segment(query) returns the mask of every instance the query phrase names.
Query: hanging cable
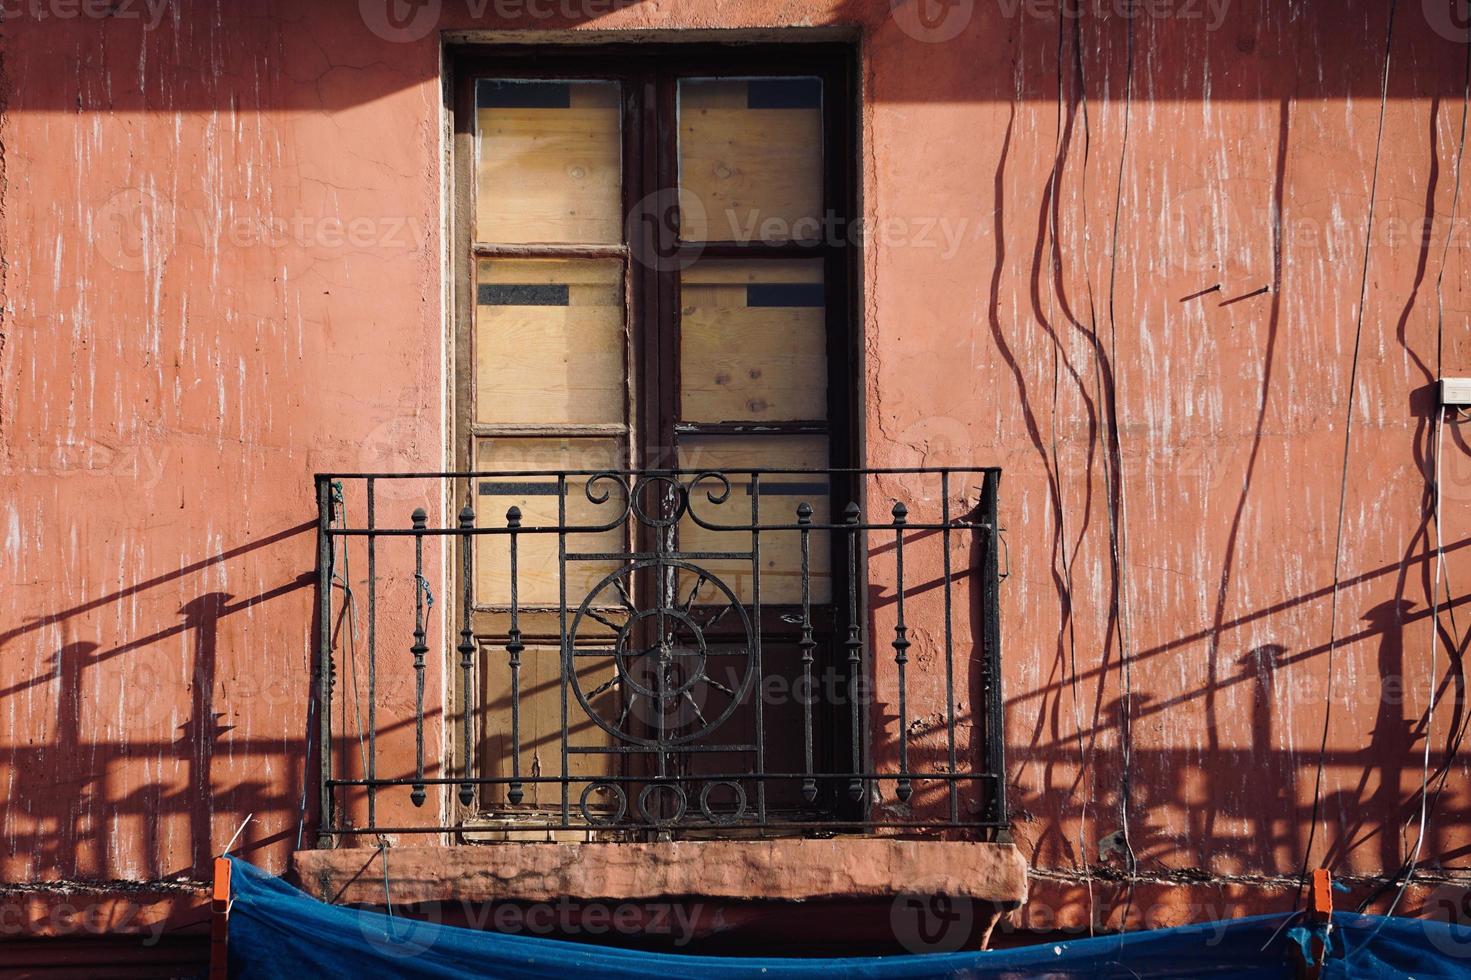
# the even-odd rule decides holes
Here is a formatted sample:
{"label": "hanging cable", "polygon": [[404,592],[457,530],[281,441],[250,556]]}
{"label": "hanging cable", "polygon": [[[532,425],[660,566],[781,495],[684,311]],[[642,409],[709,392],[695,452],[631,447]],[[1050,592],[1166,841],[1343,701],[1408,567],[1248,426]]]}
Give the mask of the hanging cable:
{"label": "hanging cable", "polygon": [[1118,245],[1118,232],[1121,216],[1124,165],[1127,158],[1132,97],[1134,58],[1134,17],[1127,20],[1124,113],[1112,234],[1107,312],[1110,328],[1110,359],[1114,372],[1108,419],[1112,432],[1111,452],[1117,454],[1111,480],[1117,485],[1117,501],[1111,501],[1110,512],[1114,563],[1118,582],[1118,600],[1121,696],[1120,703],[1120,739],[1121,761],[1120,792],[1120,819],[1122,838],[1131,884],[1121,928],[1126,926],[1133,899],[1132,879],[1137,876],[1137,859],[1129,829],[1130,816],[1132,748],[1132,667],[1128,578],[1127,515],[1122,449],[1118,423],[1117,330],[1115,311]]}
{"label": "hanging cable", "polygon": [[383,882],[386,912],[389,917],[394,917],[391,895],[389,869],[388,846],[387,841],[380,837],[379,852],[383,867]]}
{"label": "hanging cable", "polygon": [[1334,657],[1338,641],[1337,616],[1350,457],[1355,395],[1365,307],[1367,303],[1373,225],[1385,121],[1397,0],[1392,0],[1388,12],[1384,63],[1381,78],[1381,94],[1364,243],[1359,302],[1357,309],[1346,406],[1342,469],[1340,483],[1330,605],[1330,635],[1326,655],[1326,694],[1321,735],[1317,761],[1309,832],[1298,876],[1298,888],[1294,898],[1294,910],[1301,901],[1301,890],[1306,880],[1320,815],[1327,744],[1331,725],[1333,692],[1335,676]]}
{"label": "hanging cable", "polygon": [[[351,673],[352,700],[362,772],[366,776],[368,772],[366,741],[363,723],[363,709],[361,704],[360,677],[356,654],[358,627],[358,609],[355,595],[351,587],[348,540],[346,536],[340,536],[342,540],[341,575],[337,573],[336,544],[332,546],[333,559],[329,581],[341,589],[344,596],[343,618],[347,620],[347,637],[348,661]],[[338,507],[334,509],[334,521],[340,520],[338,527],[344,528],[348,527],[347,509],[340,483],[334,482],[332,486],[332,500]]]}
{"label": "hanging cable", "polygon": [[1441,482],[1444,425],[1443,410],[1437,409],[1434,428],[1435,459],[1432,494],[1436,560],[1433,580],[1430,624],[1431,636],[1428,676],[1428,701],[1422,760],[1422,785],[1420,795],[1419,826],[1415,847],[1397,894],[1384,914],[1392,915],[1407,888],[1422,851],[1427,827],[1429,770],[1434,718],[1438,697],[1436,678],[1436,664],[1439,634],[1439,607],[1440,587],[1444,572],[1444,554],[1441,507],[1442,503]]}

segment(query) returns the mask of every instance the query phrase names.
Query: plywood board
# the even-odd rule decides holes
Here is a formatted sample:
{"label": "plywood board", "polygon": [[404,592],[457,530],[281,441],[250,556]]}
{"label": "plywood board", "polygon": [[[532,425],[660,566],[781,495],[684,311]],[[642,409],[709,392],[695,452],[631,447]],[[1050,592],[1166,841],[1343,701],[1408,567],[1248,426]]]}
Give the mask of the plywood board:
{"label": "plywood board", "polygon": [[682,275],[680,300],[681,418],[701,422],[826,420],[828,404],[826,328],[821,263],[813,260],[699,261]]}
{"label": "plywood board", "polygon": [[482,105],[477,109],[476,239],[499,243],[608,243],[622,241],[620,108],[617,83],[548,83],[566,89],[563,105],[552,92],[545,105],[527,105],[537,98],[500,98],[501,105]]}
{"label": "plywood board", "polygon": [[553,424],[619,423],[626,417],[627,339],[623,317],[622,266],[618,261],[494,259],[478,263],[475,360],[476,419],[483,423]]}
{"label": "plywood board", "polygon": [[[593,469],[621,465],[621,452],[615,439],[541,439],[520,437],[483,439],[477,443],[477,470],[520,470]],[[506,526],[506,513],[513,505],[521,510],[523,527],[556,527],[559,514],[556,477],[489,477],[475,480],[476,508],[481,526]],[[518,604],[526,606],[556,606],[560,600],[559,536],[554,533],[522,533],[517,536],[518,564]],[[510,600],[509,536],[478,536],[475,559],[477,603],[504,607]],[[566,484],[566,515],[569,525],[594,526],[616,522],[623,511],[616,488],[605,503],[595,504],[586,496],[586,477],[568,477]],[[620,564],[618,561],[569,561],[566,569],[568,605],[575,609],[598,581]],[[622,553],[626,530],[620,525],[610,530],[567,534],[568,552]]]}
{"label": "plywood board", "polygon": [[777,240],[815,236],[820,226],[809,223],[822,213],[822,123],[820,105],[796,103],[767,109],[745,81],[687,80],[681,83],[679,108],[681,237],[689,241],[762,239]]}

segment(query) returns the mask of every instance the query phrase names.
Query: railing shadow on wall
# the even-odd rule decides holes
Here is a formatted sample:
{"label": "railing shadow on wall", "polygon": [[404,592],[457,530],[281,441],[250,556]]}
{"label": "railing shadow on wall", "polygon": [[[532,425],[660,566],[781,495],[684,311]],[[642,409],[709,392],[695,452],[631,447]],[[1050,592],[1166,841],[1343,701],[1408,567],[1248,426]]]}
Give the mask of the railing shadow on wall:
{"label": "railing shadow on wall", "polygon": [[[315,738],[230,735],[228,755],[258,768],[259,777],[222,784],[219,753],[208,744],[230,728],[220,720],[230,696],[195,697],[173,737],[98,739],[88,734],[78,693],[89,689],[88,673],[161,641],[183,637],[192,662],[188,671],[210,673],[221,652],[212,633],[229,617],[310,587],[309,571],[240,601],[212,589],[183,604],[182,622],[114,644],[72,640],[36,662],[36,672],[0,690],[0,705],[43,695],[54,704],[56,726],[43,737],[4,746],[7,767],[31,787],[26,808],[10,807],[6,840],[12,855],[26,855],[44,877],[92,879],[201,876],[208,856],[221,842],[219,829],[255,812],[258,826],[245,834],[247,850],[295,844]],[[1135,764],[1141,772],[1177,774],[1172,781],[1150,780],[1134,803],[1144,827],[1154,811],[1169,808],[1192,812],[1201,833],[1191,838],[1191,849],[1216,864],[1280,870],[1296,856],[1308,808],[1296,791],[1312,776],[1316,754],[1286,745],[1272,705],[1275,671],[1322,656],[1322,643],[1291,651],[1278,643],[1253,648],[1217,684],[1253,690],[1250,729],[1223,751],[1135,749]],[[1381,868],[1400,862],[1395,826],[1419,805],[1414,793],[1393,793],[1396,772],[1418,776],[1424,734],[1407,719],[1372,722],[1362,746],[1329,746],[1325,764],[1337,774],[1378,774],[1373,787],[1360,779],[1325,802],[1335,854],[1347,861],[1369,846]],[[1045,756],[1047,771],[1074,773],[1102,760],[1079,751],[1069,733],[1047,739],[1012,730],[1008,737],[1013,791],[1010,818],[1024,828],[1029,813],[1071,810],[1067,784],[1028,772]],[[207,567],[313,530],[313,521],[87,602],[43,616],[0,634],[0,650],[19,651],[20,642],[50,627],[117,604],[145,590],[173,587]],[[1429,618],[1429,611],[1380,602],[1359,617],[1363,626],[1340,642],[1377,641],[1382,671],[1392,671],[1403,651],[1402,631]],[[1471,819],[1463,803],[1442,799],[1425,852],[1444,864],[1466,859],[1471,850],[1448,830]],[[1438,730],[1452,732],[1464,725],[1465,703],[1458,681],[1464,649],[1452,649],[1442,686],[1447,722]],[[1162,838],[1142,847],[1138,860],[1144,873],[1191,870]],[[1271,615],[1324,598],[1322,587],[1224,622],[1223,630],[1243,629]],[[145,760],[164,772],[121,789],[107,777],[113,764]],[[1147,720],[1205,695],[1201,688],[1169,700],[1136,702],[1136,717]],[[1008,699],[1012,710],[1032,714],[1025,702],[1041,698],[1054,705],[1066,682],[1044,684]],[[1139,653],[1141,666],[1204,637],[1204,630]],[[1120,702],[1111,698],[1098,714],[1094,734],[1116,730]],[[106,823],[137,831],[122,852],[108,848]],[[1344,579],[1358,585],[1398,573],[1399,565],[1386,565]],[[1439,745],[1429,756],[1433,777],[1452,760]],[[333,756],[345,757],[357,750],[353,736],[339,735]],[[1285,774],[1268,795],[1254,773]],[[1094,803],[1100,812],[1115,805],[1114,790],[1104,789]],[[935,588],[933,579],[917,577],[913,591]],[[403,733],[404,722],[389,722],[385,734]],[[1471,539],[1447,543],[1450,552],[1471,546]],[[291,687],[305,696],[305,673]],[[878,590],[872,606],[893,603]],[[454,713],[445,722],[452,729],[461,722]],[[944,760],[931,752],[921,765]],[[182,849],[165,837],[185,838]]]}
{"label": "railing shadow on wall", "polygon": [[[306,677],[252,675],[238,666],[248,651],[222,649],[220,633],[235,618],[282,614],[282,599],[309,595],[316,578],[310,570],[290,575],[276,585],[243,597],[206,587],[214,582],[258,580],[262,570],[299,568],[306,536],[316,525],[307,521],[95,598],[37,617],[0,633],[0,653],[11,666],[33,658],[29,672],[13,671],[0,699],[16,726],[0,754],[15,794],[3,817],[7,880],[82,883],[129,879],[167,888],[202,880],[229,830],[254,813],[254,826],[241,837],[245,851],[293,842],[302,813],[309,741],[299,722]],[[172,606],[179,621],[130,634],[122,623],[164,618]],[[116,639],[65,641],[46,653],[49,638],[91,634]],[[266,732],[246,735],[231,719]],[[173,607],[172,596],[193,596]]]}

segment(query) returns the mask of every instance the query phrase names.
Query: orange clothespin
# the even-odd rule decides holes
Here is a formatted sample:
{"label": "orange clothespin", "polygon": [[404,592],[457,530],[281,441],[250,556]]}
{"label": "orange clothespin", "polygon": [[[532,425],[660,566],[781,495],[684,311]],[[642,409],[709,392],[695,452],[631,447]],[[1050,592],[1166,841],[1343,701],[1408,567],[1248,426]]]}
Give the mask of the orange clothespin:
{"label": "orange clothespin", "polygon": [[1333,904],[1333,885],[1331,873],[1327,868],[1317,868],[1312,873],[1311,903],[1305,911],[1305,918],[1312,926],[1312,935],[1307,941],[1309,947],[1296,953],[1297,965],[1296,975],[1303,980],[1320,980],[1325,962],[1331,943]]}
{"label": "orange clothespin", "polygon": [[232,867],[227,856],[253,817],[251,812],[243,821],[223,850],[213,861],[213,883],[211,899],[211,927],[209,980],[228,980],[228,917],[232,907],[231,888]]}
{"label": "orange clothespin", "polygon": [[213,883],[211,903],[211,928],[209,980],[227,980],[228,970],[227,961],[228,920],[231,894],[231,864],[226,856],[215,857],[213,868]]}
{"label": "orange clothespin", "polygon": [[1331,921],[1333,910],[1333,887],[1331,873],[1327,868],[1318,868],[1312,872],[1312,918],[1324,921]]}

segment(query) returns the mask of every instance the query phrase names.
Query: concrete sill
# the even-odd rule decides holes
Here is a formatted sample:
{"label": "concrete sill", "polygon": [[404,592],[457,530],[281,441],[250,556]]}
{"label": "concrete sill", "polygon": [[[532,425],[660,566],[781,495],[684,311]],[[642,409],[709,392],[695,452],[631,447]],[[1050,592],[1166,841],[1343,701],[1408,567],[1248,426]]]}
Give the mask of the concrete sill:
{"label": "concrete sill", "polygon": [[[842,837],[827,839],[728,840],[651,843],[545,843],[391,847],[388,852],[393,904],[452,903],[644,902],[667,899],[697,899],[734,908],[794,909],[793,903],[816,903],[820,906],[889,909],[899,896],[945,896],[970,900],[977,911],[978,942],[983,944],[997,918],[1026,899],[1027,870],[1024,858],[1013,844]],[[301,887],[318,898],[337,903],[383,905],[385,892],[381,859],[378,848],[297,851],[293,866]]]}

